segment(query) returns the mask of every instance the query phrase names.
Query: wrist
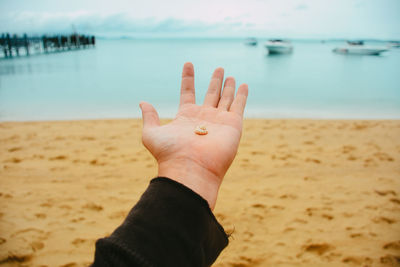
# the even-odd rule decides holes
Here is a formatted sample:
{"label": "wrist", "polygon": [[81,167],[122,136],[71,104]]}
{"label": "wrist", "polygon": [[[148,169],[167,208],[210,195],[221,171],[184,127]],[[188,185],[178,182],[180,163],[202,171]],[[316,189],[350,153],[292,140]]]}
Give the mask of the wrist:
{"label": "wrist", "polygon": [[215,206],[219,188],[223,178],[218,176],[194,161],[189,159],[173,159],[175,160],[170,160],[158,162],[158,176],[165,177],[169,178],[184,185],[192,190],[203,198],[207,201],[211,210],[213,210]]}

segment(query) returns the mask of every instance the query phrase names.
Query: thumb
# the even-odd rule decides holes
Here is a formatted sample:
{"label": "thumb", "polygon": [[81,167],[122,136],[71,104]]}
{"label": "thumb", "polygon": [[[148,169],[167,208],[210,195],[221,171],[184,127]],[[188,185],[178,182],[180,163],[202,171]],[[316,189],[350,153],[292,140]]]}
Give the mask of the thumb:
{"label": "thumb", "polygon": [[154,107],[150,104],[142,101],[139,105],[141,109],[142,113],[143,121],[143,127],[155,127],[160,125],[159,117],[157,112]]}

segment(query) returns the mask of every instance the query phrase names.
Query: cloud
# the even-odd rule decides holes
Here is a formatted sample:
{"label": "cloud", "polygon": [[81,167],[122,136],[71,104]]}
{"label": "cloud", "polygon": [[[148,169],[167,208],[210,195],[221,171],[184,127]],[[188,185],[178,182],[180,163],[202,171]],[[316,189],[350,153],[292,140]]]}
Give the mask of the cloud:
{"label": "cloud", "polygon": [[231,18],[227,20],[223,20],[219,22],[209,23],[197,20],[188,21],[180,19],[168,18],[160,20],[152,17],[140,19],[136,19],[125,13],[117,13],[105,16],[85,12],[63,13],[45,13],[23,12],[24,13],[11,14],[6,18],[0,18],[0,32],[7,32],[20,33],[27,32],[31,34],[58,33],[67,33],[72,32],[75,28],[78,32],[85,33],[98,34],[108,36],[116,36],[121,34],[142,35],[151,34],[155,35],[159,34],[168,35],[166,34],[198,33],[221,32],[244,28],[247,26],[239,21]]}
{"label": "cloud", "polygon": [[305,4],[300,4],[296,6],[295,9],[296,10],[304,10],[308,9],[308,6]]}
{"label": "cloud", "polygon": [[396,39],[400,38],[399,17],[396,12],[400,6],[400,0],[383,0],[386,4],[363,0],[352,0],[350,5],[346,0],[319,1],[315,0],[250,0],[246,2],[227,0],[220,1],[210,9],[211,0],[205,0],[204,5],[194,1],[187,1],[182,8],[179,0],[171,0],[176,8],[171,8],[171,4],[162,4],[157,0],[142,1],[143,5],[129,1],[115,0],[115,5],[109,6],[107,0],[89,0],[94,3],[91,9],[87,1],[71,0],[71,7],[61,5],[56,0],[52,2],[55,7],[51,9],[44,5],[33,3],[18,7],[5,10],[0,8],[0,32],[37,34],[70,33],[75,29],[81,33],[107,37],[201,37],[240,37],[253,36],[267,38],[271,36],[286,38],[325,38],[329,37],[344,38],[385,38]]}

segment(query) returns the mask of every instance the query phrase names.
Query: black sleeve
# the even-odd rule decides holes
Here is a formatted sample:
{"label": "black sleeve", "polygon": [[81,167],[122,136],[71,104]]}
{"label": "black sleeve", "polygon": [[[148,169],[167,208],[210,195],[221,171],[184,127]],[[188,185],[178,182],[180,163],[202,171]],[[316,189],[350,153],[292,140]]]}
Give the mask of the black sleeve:
{"label": "black sleeve", "polygon": [[108,237],[100,239],[96,242],[96,248],[93,266],[196,266],[210,266],[217,258],[220,253],[228,244],[228,239],[223,228],[217,221],[209,207],[207,201],[190,189],[183,185],[168,178],[160,177],[153,179],[147,189],[130,212],[124,222]]}

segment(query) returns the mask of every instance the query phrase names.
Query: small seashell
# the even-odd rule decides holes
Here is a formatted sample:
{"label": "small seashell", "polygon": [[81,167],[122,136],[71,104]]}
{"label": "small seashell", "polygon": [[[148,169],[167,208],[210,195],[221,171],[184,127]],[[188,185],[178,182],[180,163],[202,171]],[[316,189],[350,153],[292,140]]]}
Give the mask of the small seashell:
{"label": "small seashell", "polygon": [[196,134],[200,135],[204,135],[208,134],[208,132],[206,128],[207,127],[203,125],[199,125],[198,127],[197,125],[194,131]]}

